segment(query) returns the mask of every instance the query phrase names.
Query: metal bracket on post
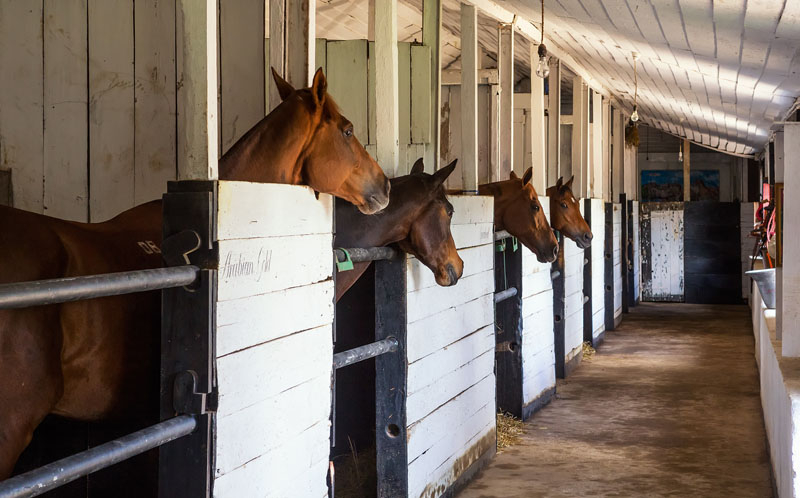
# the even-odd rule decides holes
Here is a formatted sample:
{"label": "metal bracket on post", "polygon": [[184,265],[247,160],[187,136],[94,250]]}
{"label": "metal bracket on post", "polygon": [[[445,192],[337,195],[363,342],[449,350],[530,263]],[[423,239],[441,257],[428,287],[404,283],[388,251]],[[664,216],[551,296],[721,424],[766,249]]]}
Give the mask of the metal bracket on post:
{"label": "metal bracket on post", "polygon": [[218,262],[218,247],[216,241],[217,181],[183,181],[168,183],[168,193],[163,196],[163,223],[162,254],[166,265],[194,264],[200,268],[198,282],[189,288],[166,289],[162,295],[161,375],[161,421],[179,414],[193,414],[197,421],[197,429],[189,435],[159,448],[159,497],[179,496],[207,498],[211,495],[213,475],[213,449],[212,436],[214,411],[216,407],[216,391],[214,384],[215,293]]}

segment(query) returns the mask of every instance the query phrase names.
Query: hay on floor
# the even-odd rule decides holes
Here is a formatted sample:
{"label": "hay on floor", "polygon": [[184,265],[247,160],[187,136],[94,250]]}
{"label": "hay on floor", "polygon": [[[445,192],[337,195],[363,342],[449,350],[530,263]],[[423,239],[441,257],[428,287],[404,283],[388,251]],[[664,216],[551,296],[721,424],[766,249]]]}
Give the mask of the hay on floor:
{"label": "hay on floor", "polygon": [[524,433],[524,426],[522,420],[502,412],[497,412],[497,447],[498,451],[516,444],[520,442],[522,434]]}
{"label": "hay on floor", "polygon": [[583,354],[582,359],[584,361],[590,361],[593,357],[596,351],[591,345],[589,341],[583,343],[582,354]]}

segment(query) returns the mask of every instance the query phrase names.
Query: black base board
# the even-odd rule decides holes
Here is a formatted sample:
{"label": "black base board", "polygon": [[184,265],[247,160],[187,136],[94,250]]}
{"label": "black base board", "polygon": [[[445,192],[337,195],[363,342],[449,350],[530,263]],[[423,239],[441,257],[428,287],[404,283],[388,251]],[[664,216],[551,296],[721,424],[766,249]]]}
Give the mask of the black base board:
{"label": "black base board", "polygon": [[598,336],[593,338],[592,345],[593,348],[597,349],[604,342],[605,338],[606,331],[604,329]]}
{"label": "black base board", "polygon": [[579,365],[582,359],[582,351],[580,351],[571,359],[565,363],[565,378],[569,376],[574,369]]}
{"label": "black base board", "polygon": [[540,410],[550,402],[554,397],[556,393],[556,387],[553,386],[542,393],[534,400],[523,406],[522,413],[522,420],[524,421],[530,418],[535,413]]}
{"label": "black base board", "polygon": [[452,485],[447,488],[440,496],[440,498],[454,498],[460,491],[464,489],[467,485],[476,475],[480,471],[487,466],[489,462],[493,459],[497,451],[495,445],[486,451],[461,474]]}

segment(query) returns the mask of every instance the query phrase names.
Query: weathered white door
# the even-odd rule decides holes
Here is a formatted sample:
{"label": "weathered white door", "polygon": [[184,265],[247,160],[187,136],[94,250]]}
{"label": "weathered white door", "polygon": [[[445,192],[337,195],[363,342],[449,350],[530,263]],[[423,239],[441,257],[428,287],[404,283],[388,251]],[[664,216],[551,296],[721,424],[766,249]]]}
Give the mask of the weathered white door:
{"label": "weathered white door", "polygon": [[642,299],[646,301],[675,301],[680,302],[684,300],[684,215],[682,203],[641,203],[642,285]]}

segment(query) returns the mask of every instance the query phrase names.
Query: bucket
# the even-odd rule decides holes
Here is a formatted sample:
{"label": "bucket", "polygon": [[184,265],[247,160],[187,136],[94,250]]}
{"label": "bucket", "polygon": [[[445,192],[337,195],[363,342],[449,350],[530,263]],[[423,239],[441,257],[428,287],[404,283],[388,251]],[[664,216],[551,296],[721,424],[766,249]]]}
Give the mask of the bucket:
{"label": "bucket", "polygon": [[762,298],[767,308],[773,309],[776,307],[775,286],[775,269],[773,268],[767,269],[753,270],[745,272],[745,274],[751,277],[756,283]]}

